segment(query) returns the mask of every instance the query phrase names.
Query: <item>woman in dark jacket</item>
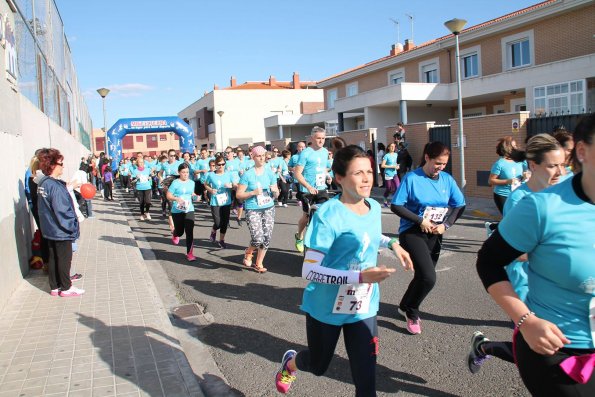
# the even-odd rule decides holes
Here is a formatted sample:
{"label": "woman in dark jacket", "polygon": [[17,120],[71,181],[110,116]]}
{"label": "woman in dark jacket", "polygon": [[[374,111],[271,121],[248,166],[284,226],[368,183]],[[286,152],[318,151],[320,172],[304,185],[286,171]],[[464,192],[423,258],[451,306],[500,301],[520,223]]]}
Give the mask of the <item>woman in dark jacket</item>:
{"label": "woman in dark jacket", "polygon": [[40,169],[45,176],[38,182],[37,199],[40,227],[43,237],[48,240],[49,250],[49,261],[48,265],[49,281],[52,296],[72,297],[82,295],[85,291],[71,285],[70,272],[72,258],[72,244],[79,236],[79,225],[72,199],[69,193],[65,182],[59,179],[63,172],[64,164],[64,157],[57,149],[41,149],[37,155]]}

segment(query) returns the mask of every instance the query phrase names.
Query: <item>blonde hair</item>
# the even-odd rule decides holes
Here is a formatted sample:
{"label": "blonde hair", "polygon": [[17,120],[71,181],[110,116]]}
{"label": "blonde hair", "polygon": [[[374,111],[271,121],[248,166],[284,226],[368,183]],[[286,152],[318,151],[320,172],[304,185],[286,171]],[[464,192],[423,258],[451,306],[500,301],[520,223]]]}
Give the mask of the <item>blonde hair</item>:
{"label": "blonde hair", "polygon": [[37,156],[33,156],[30,161],[29,166],[29,168],[31,172],[33,175],[40,169],[39,164],[39,160]]}
{"label": "blonde hair", "polygon": [[558,141],[554,137],[550,135],[545,133],[541,133],[534,136],[530,138],[526,145],[525,156],[526,160],[534,161],[536,164],[540,164],[543,160],[545,153],[557,150],[562,149],[562,147]]}

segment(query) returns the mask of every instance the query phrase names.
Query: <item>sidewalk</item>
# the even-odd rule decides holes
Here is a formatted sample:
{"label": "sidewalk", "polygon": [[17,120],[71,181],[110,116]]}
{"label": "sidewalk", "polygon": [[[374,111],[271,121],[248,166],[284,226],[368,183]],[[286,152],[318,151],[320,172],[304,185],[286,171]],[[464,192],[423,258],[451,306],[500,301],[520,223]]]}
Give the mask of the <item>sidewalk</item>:
{"label": "sidewalk", "polygon": [[81,397],[110,396],[187,396],[198,397],[203,396],[197,380],[180,345],[155,285],[149,274],[128,223],[118,202],[105,203],[99,196],[93,203],[95,219],[89,219],[82,223],[78,250],[73,257],[72,273],[81,273],[85,276],[74,285],[87,290],[83,297],[63,298],[50,296],[46,274],[34,270],[19,287],[0,316],[0,397],[61,396]]}

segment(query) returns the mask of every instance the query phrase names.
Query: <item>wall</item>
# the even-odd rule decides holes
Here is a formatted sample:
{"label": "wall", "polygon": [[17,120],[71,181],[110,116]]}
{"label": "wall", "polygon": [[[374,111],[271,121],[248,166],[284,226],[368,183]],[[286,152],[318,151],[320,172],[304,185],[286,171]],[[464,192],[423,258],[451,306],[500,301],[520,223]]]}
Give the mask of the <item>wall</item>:
{"label": "wall", "polygon": [[[465,157],[466,196],[492,198],[492,187],[484,186],[478,186],[477,179],[477,171],[490,171],[492,164],[497,160],[496,147],[498,139],[511,134],[522,148],[527,135],[526,128],[526,121],[530,112],[516,112],[503,114],[464,118],[464,134],[466,138]],[[452,147],[452,163],[453,177],[460,183],[460,152],[458,148]],[[457,141],[459,126],[458,119],[451,119],[451,141],[454,145]],[[512,120],[519,120],[520,124],[519,132],[512,133]]]}
{"label": "wall", "polygon": [[[429,129],[436,124],[432,121],[429,122],[413,123],[405,125],[407,149],[412,158],[412,168],[417,168],[422,160],[423,149],[429,139]],[[396,126],[393,126],[386,129],[386,139],[389,143],[394,141],[393,136],[396,130]]]}

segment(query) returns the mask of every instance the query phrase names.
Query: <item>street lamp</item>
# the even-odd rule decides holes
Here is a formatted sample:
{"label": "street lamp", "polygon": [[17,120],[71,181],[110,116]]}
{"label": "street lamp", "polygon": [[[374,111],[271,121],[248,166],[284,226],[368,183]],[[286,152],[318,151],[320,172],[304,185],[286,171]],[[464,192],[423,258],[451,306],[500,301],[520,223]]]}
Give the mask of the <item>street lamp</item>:
{"label": "street lamp", "polygon": [[461,190],[465,193],[466,182],[465,175],[464,139],[463,128],[463,118],[462,103],[461,82],[460,58],[459,49],[459,35],[467,22],[466,20],[456,18],[443,23],[455,36],[456,64],[457,85],[458,95],[458,110],[459,132],[460,165],[460,182]]}
{"label": "street lamp", "polygon": [[223,125],[222,118],[224,114],[224,111],[221,110],[217,112],[220,118],[221,134],[221,151],[223,151]]}
{"label": "street lamp", "polygon": [[110,90],[106,88],[101,88],[97,90],[97,91],[102,98],[103,110],[103,118],[104,124],[103,122],[104,127],[103,127],[105,135],[105,149],[106,157],[109,158],[109,138],[107,133],[106,124],[106,118],[105,99],[108,94],[109,94]]}

